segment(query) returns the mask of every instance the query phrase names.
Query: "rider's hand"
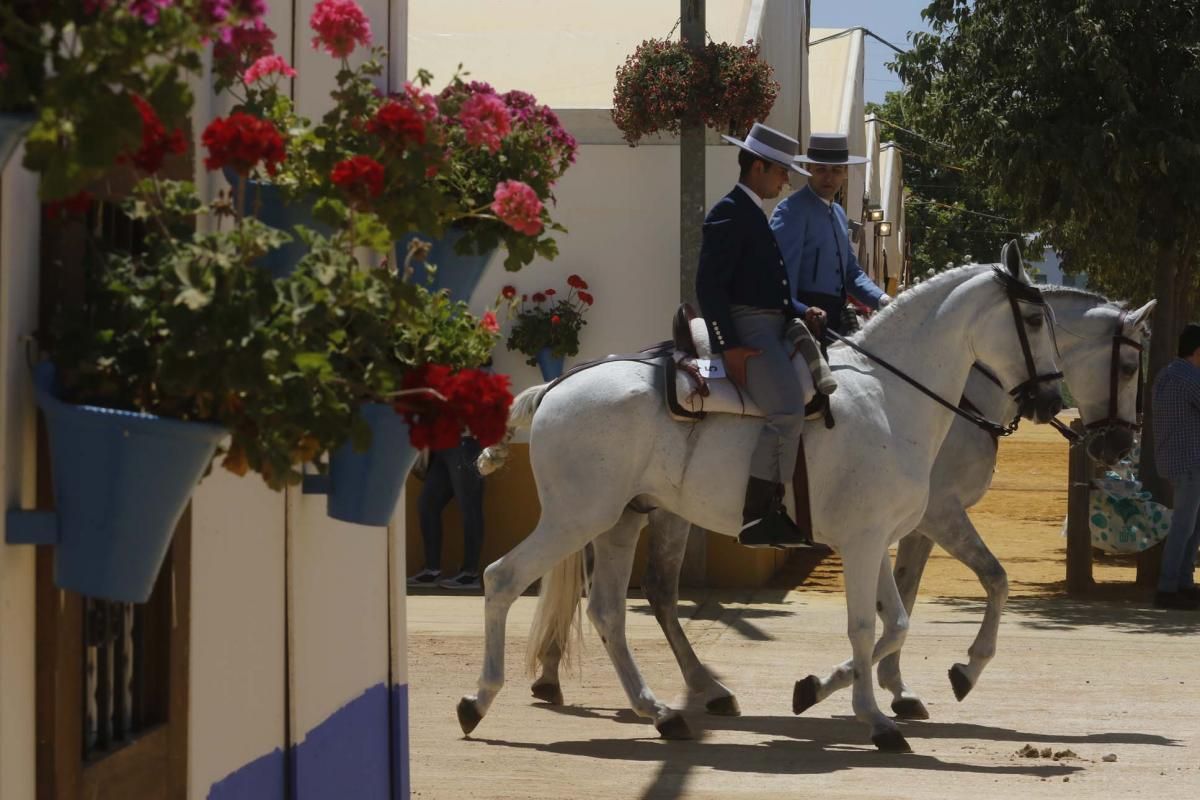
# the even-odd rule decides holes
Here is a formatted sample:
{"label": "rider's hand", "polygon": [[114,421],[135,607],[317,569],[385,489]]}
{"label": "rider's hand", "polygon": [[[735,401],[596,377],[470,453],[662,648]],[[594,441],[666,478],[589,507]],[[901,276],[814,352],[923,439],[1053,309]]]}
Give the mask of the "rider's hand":
{"label": "rider's hand", "polygon": [[804,321],[814,336],[820,337],[826,325],[826,312],[821,308],[814,306],[810,306],[806,311],[804,315]]}
{"label": "rider's hand", "polygon": [[747,377],[747,363],[750,358],[760,355],[762,350],[740,346],[732,348],[725,349],[722,354],[727,373],[736,386],[742,389],[746,389]]}

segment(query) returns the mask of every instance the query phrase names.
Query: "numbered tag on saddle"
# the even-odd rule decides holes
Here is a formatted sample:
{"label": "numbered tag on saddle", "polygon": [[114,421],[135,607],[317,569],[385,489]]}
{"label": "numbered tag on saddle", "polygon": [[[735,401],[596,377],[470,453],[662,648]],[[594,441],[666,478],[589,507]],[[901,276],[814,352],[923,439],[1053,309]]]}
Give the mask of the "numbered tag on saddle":
{"label": "numbered tag on saddle", "polygon": [[722,379],[727,377],[723,360],[718,358],[699,358],[694,360],[695,366],[701,377],[707,380]]}

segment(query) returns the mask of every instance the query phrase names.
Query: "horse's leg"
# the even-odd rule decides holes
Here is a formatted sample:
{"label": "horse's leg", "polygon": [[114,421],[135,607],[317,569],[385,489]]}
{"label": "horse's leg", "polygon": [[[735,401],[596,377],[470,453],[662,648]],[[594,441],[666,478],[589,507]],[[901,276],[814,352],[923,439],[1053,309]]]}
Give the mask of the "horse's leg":
{"label": "horse's leg", "polygon": [[984,668],[994,656],[1001,616],[1007,600],[1009,590],[1007,573],[980,537],[964,509],[958,507],[957,514],[948,519],[946,527],[939,534],[937,543],[975,572],[987,594],[987,602],[983,621],[975,639],[968,651],[969,664],[956,663],[949,669],[949,676],[956,699],[960,701],[972,690]]}
{"label": "horse's leg", "polygon": [[[898,547],[893,574],[906,612],[911,620],[919,585],[934,544],[919,528],[902,538]],[[900,667],[901,649],[880,660],[877,672],[879,685],[893,693],[892,709],[898,718],[909,719],[929,719],[928,712],[919,696],[908,688],[902,678]]]}
{"label": "horse's leg", "polygon": [[543,515],[532,533],[507,554],[486,568],[484,572],[485,616],[485,657],[476,695],[465,695],[457,705],[458,718],[464,733],[471,733],[487,712],[504,683],[504,651],[507,614],[513,602],[538,578],[547,572],[564,557],[580,549],[599,532],[610,526],[605,523],[591,524],[578,513],[547,514],[543,508]]}
{"label": "horse's leg", "polygon": [[[880,565],[876,587],[877,609],[885,630],[875,645],[872,655],[873,664],[899,651],[906,637],[909,626],[908,614],[904,608],[891,572],[890,560],[885,553]],[[798,714],[834,693],[852,684],[854,676],[854,662],[852,658],[837,665],[824,680],[812,675],[796,683],[793,695],[793,712]]]}
{"label": "horse's leg", "polygon": [[695,695],[706,700],[706,708],[712,715],[739,716],[740,708],[736,698],[729,689],[716,679],[698,658],[678,618],[679,579],[691,525],[688,521],[666,511],[657,510],[650,513],[649,546],[648,561],[642,583],[644,593],[671,647],[689,690]]}
{"label": "horse's leg", "polygon": [[595,560],[587,612],[603,642],[633,709],[640,716],[651,719],[662,736],[669,739],[687,739],[693,736],[684,719],[679,713],[657,699],[646,683],[635,662],[626,638],[627,592],[643,515],[627,511],[618,525],[594,540]]}
{"label": "horse's leg", "polygon": [[[879,540],[868,540],[864,537],[849,537],[853,545],[843,549],[843,557],[848,619],[848,632],[853,654],[852,659],[836,668],[824,683],[813,675],[797,683],[793,699],[796,714],[806,707],[800,701],[809,700],[809,692],[817,692],[848,678],[853,682],[852,704],[856,718],[870,726],[872,742],[881,750],[891,752],[909,752],[911,748],[894,722],[880,711],[875,699],[871,675],[874,661],[902,645],[907,628],[907,622],[891,572],[886,546]],[[877,647],[875,641],[875,620],[878,602],[881,611],[888,615],[889,624]]]}

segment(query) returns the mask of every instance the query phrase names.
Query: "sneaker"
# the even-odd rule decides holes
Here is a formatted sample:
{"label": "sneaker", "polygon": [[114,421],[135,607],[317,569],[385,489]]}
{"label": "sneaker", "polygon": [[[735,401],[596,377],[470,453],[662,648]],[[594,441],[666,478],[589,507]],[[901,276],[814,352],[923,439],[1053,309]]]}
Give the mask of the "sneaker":
{"label": "sneaker", "polygon": [[1154,601],[1155,608],[1186,610],[1195,610],[1200,608],[1200,600],[1186,592],[1172,592],[1158,591],[1155,596]]}
{"label": "sneaker", "polygon": [[477,590],[482,588],[479,574],[475,573],[469,573],[464,571],[452,577],[440,581],[438,585],[445,589],[460,590]]}
{"label": "sneaker", "polygon": [[407,586],[413,588],[431,588],[437,585],[441,575],[439,570],[424,569],[407,579]]}

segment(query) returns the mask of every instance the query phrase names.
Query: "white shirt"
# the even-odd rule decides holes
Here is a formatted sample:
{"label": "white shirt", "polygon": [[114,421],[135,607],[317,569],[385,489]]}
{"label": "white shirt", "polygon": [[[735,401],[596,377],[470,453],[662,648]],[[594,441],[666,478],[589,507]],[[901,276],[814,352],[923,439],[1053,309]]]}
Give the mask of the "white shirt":
{"label": "white shirt", "polygon": [[761,210],[763,207],[763,200],[755,192],[745,185],[739,182],[735,185],[747,194]]}

